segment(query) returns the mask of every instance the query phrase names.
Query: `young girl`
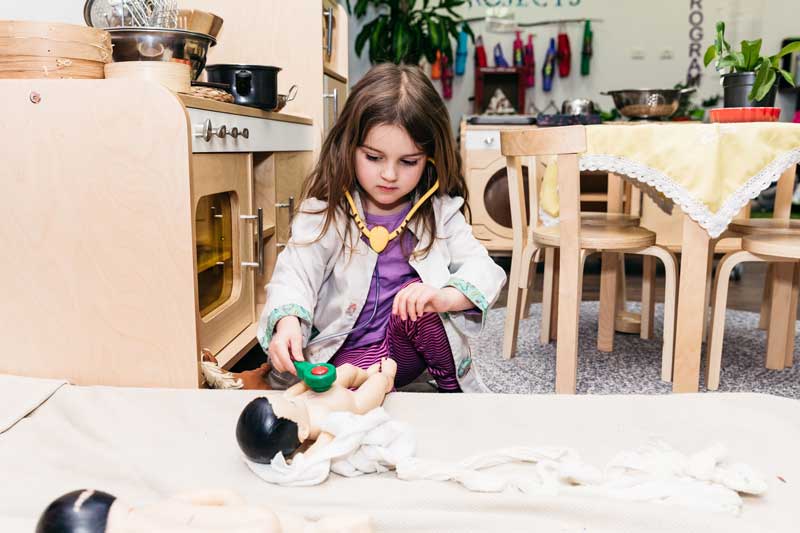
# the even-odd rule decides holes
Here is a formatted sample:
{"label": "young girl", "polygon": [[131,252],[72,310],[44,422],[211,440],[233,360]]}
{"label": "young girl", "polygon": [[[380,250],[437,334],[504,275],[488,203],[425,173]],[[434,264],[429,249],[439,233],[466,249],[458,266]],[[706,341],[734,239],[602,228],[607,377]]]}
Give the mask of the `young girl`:
{"label": "young girl", "polygon": [[318,163],[305,184],[302,203],[292,225],[292,238],[279,257],[267,291],[267,300],[257,334],[276,371],[296,373],[292,360],[351,364],[366,369],[385,356],[397,362],[396,387],[409,384],[426,370],[433,376],[440,391],[485,391],[475,373],[465,333],[479,333],[485,316],[505,282],[505,274],[473,236],[463,214],[466,191],[446,107],[428,78],[417,67],[382,64],[371,69],[354,87],[340,116],[323,144]]}

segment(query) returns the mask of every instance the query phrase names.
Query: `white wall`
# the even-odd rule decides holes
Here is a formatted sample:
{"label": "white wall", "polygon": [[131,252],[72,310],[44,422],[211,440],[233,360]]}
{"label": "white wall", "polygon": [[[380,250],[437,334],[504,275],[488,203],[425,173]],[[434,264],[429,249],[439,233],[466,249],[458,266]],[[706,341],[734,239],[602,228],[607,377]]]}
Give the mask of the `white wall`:
{"label": "white wall", "polygon": [[[566,98],[590,97],[606,110],[613,106],[610,97],[599,95],[601,91],[628,88],[658,87],[667,88],[685,79],[688,66],[690,5],[698,0],[581,0],[578,6],[569,6],[577,0],[483,0],[479,4],[512,3],[514,11],[519,22],[581,17],[601,18],[604,22],[594,23],[594,50],[590,77],[581,77],[579,73],[582,24],[572,24],[567,27],[572,49],[572,72],[567,79],[555,78],[551,94],[542,93],[540,69],[549,38],[556,35],[558,27],[533,27],[537,66],[537,87],[528,90],[525,100],[543,108],[552,98],[558,105]],[[764,37],[764,51],[771,54],[777,51],[783,38],[800,35],[800,0],[700,0],[704,17],[703,51],[713,40],[715,22],[721,18],[728,23],[728,41],[733,43],[758,37]],[[0,0],[0,19],[44,20],[83,24],[83,0]],[[454,78],[454,95],[447,105],[455,124],[462,115],[473,112],[468,99],[474,92],[473,48],[470,44],[468,67],[465,75]],[[353,44],[363,21],[351,16],[349,34],[351,43],[350,84],[355,83],[370,67],[366,54],[360,59],[354,56]],[[483,22],[471,24],[475,33],[483,33],[489,61],[493,64],[491,54],[494,43],[501,42],[507,59],[511,61],[513,34],[485,34]],[[721,93],[718,75],[710,68],[704,70],[700,93],[702,97]],[[794,101],[781,94],[778,101],[784,109],[782,120],[788,120],[794,112]],[[465,11],[467,16],[481,16],[485,10],[475,6]],[[641,60],[630,59],[633,48],[641,49],[646,57]],[[674,58],[666,60],[658,59],[663,50],[670,50]],[[316,0],[264,0],[269,1],[320,1]],[[548,7],[536,8],[537,3]],[[558,1],[564,7],[555,7]]]}
{"label": "white wall", "polygon": [[81,24],[85,24],[83,17],[84,0],[0,0],[0,20],[32,20]]}
{"label": "white wall", "polygon": [[[567,26],[572,52],[572,71],[567,79],[556,76],[551,93],[543,93],[541,86],[541,66],[550,38],[557,35],[558,26],[541,26],[528,29],[535,34],[534,41],[537,70],[535,87],[526,92],[526,105],[532,101],[541,109],[552,99],[559,107],[563,99],[589,97],[606,110],[613,107],[612,98],[601,95],[601,91],[630,88],[669,88],[685,80],[689,62],[690,0],[581,0],[578,6],[568,6],[576,0],[538,0],[538,4],[549,6],[537,9],[535,0],[513,0],[514,10],[518,22],[586,17],[604,19],[593,24],[594,50],[589,77],[580,76],[580,53],[583,24],[571,24]],[[716,20],[727,21],[727,41],[737,43],[743,39],[764,38],[763,51],[772,54],[777,52],[783,38],[800,35],[800,2],[796,0],[700,0],[704,19],[703,24],[702,53],[713,42]],[[473,47],[470,43],[467,73],[454,79],[454,96],[447,104],[455,124],[463,114],[472,114],[472,104],[468,100],[474,93]],[[493,65],[492,50],[496,42],[501,42],[506,60],[511,62],[514,34],[485,34],[484,22],[471,23],[475,35],[483,34],[489,63]],[[704,70],[699,94],[702,98],[722,93],[717,73],[710,67]],[[351,51],[350,66],[350,79],[353,84],[370,68],[366,49],[359,60]],[[784,112],[781,119],[790,119],[794,112],[794,99],[779,96]],[[359,21],[351,16],[350,31],[351,49],[360,28],[369,16]],[[474,7],[467,10],[467,16],[482,16],[486,7]],[[644,59],[631,59],[631,53],[636,47],[644,52]],[[672,51],[672,59],[659,59],[663,51]],[[527,30],[523,35],[523,41],[527,42]],[[488,0],[491,6],[498,0]],[[509,0],[500,3],[507,6]]]}

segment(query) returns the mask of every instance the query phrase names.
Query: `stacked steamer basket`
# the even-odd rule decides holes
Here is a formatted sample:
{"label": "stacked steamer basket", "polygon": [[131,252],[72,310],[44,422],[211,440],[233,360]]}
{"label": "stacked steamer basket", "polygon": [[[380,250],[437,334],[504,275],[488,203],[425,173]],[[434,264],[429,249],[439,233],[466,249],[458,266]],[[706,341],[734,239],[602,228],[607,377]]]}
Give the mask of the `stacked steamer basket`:
{"label": "stacked steamer basket", "polygon": [[0,21],[0,78],[53,78],[100,79],[104,78],[104,65],[112,60],[112,46],[109,33],[100,29],[67,24],[25,21]]}

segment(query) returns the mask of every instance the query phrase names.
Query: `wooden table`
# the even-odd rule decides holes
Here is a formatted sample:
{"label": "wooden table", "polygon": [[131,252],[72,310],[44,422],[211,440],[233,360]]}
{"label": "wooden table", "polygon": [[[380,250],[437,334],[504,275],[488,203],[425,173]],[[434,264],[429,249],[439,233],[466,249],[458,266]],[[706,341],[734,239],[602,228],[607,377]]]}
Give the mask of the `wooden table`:
{"label": "wooden table", "polygon": [[[706,230],[688,216],[684,215],[676,328],[675,351],[673,370],[673,392],[697,392],[699,388],[701,349],[705,327],[705,318],[707,312],[715,239],[711,238]],[[791,191],[787,195],[784,190],[793,188],[796,169],[794,164],[782,174],[778,183],[774,216],[778,218],[789,218],[791,206]],[[794,334],[794,324],[789,328],[770,327],[769,335],[777,335],[784,338],[773,338],[780,346],[785,346],[785,337],[790,334]],[[778,277],[766,283],[778,283]],[[780,204],[777,199],[785,199]]]}

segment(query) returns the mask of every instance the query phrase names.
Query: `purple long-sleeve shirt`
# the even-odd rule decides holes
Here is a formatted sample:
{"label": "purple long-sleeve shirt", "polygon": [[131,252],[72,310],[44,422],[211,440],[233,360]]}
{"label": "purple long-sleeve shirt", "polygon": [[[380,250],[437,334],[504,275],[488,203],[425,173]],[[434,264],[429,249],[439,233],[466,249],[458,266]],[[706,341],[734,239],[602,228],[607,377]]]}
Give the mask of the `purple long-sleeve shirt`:
{"label": "purple long-sleeve shirt", "polygon": [[[392,240],[384,251],[378,255],[377,264],[378,276],[373,275],[368,296],[354,327],[358,328],[348,336],[340,351],[366,346],[383,340],[391,314],[394,297],[405,284],[419,276],[409,263],[406,254],[410,254],[416,245],[416,239],[410,231],[404,231],[400,236]],[[373,215],[366,212],[366,225],[370,229],[377,225],[383,226],[390,232],[397,228],[410,210],[410,204],[400,212],[390,215]],[[375,318],[370,322],[376,302],[376,284],[379,280],[379,291]]]}

